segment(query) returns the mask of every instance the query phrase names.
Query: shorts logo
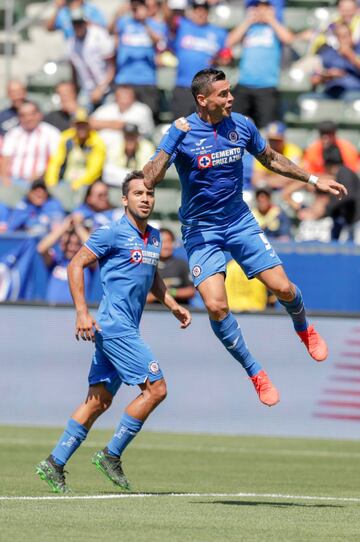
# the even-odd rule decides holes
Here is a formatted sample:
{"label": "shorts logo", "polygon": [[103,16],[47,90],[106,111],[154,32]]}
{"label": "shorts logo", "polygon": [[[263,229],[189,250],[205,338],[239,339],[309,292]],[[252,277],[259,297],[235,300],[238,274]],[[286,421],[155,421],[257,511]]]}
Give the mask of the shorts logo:
{"label": "shorts logo", "polygon": [[152,244],[157,247],[159,246],[159,241],[154,235],[152,238]]}
{"label": "shorts logo", "polygon": [[234,143],[238,141],[239,137],[237,132],[233,130],[228,133],[228,139],[232,142]]}
{"label": "shorts logo", "polygon": [[131,250],[131,262],[134,263],[141,263],[142,261],[143,256],[142,255],[142,251],[138,249],[134,249],[136,250]]}
{"label": "shorts logo", "polygon": [[211,167],[212,167],[212,159],[210,154],[204,154],[206,155],[198,156],[197,161],[198,159],[198,167],[201,169],[205,169]]}
{"label": "shorts logo", "polygon": [[200,266],[199,265],[195,265],[192,270],[192,273],[195,278],[199,277],[199,274],[200,276],[202,270]]}
{"label": "shorts logo", "polygon": [[151,373],[155,375],[159,373],[160,372],[160,368],[158,362],[154,361],[153,361],[149,363],[149,369]]}

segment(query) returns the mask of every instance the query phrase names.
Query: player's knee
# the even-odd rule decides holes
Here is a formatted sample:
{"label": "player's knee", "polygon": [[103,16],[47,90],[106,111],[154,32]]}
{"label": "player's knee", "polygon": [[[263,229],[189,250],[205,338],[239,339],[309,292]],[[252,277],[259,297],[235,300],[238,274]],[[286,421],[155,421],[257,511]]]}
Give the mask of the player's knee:
{"label": "player's knee", "polygon": [[210,299],[206,302],[206,307],[208,312],[211,319],[216,320],[221,320],[226,316],[229,311],[229,309],[226,300]]}
{"label": "player's knee", "polygon": [[274,292],[277,297],[284,301],[290,301],[292,300],[294,296],[294,292],[292,287],[290,281],[282,281],[277,287],[275,291]]}
{"label": "player's knee", "polygon": [[160,403],[166,398],[167,394],[167,388],[165,380],[162,379],[153,383],[152,388],[151,395],[153,400],[155,404],[159,404]]}

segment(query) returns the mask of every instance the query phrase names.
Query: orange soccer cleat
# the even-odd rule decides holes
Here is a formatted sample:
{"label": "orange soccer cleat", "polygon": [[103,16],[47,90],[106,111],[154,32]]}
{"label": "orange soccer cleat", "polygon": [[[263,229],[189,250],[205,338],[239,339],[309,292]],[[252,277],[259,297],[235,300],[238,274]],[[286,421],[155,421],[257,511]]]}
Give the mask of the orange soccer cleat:
{"label": "orange soccer cleat", "polygon": [[259,373],[252,377],[250,377],[261,402],[266,405],[270,407],[276,405],[280,400],[279,391],[275,388],[270,379],[264,370],[261,370]]}
{"label": "orange soccer cleat", "polygon": [[328,354],[328,349],[327,345],[325,341],[315,329],[313,325],[310,325],[306,330],[301,332],[297,332],[297,333],[301,340],[305,345],[311,357],[315,360],[319,362],[323,361],[327,358]]}

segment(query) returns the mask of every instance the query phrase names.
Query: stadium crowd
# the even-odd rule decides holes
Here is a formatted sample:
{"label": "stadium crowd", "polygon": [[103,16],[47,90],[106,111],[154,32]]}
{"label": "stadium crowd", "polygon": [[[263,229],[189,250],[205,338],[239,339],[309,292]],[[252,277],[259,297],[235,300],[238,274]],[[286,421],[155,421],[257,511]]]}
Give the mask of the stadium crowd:
{"label": "stadium crowd", "polygon": [[[287,180],[267,170],[246,153],[244,157],[244,194],[266,236],[279,241],[319,239],[360,242],[360,165],[358,147],[338,134],[338,126],[330,117],[317,124],[318,135],[302,149],[288,137],[286,122],[286,106],[279,91],[282,70],[295,63],[311,80],[312,90],[304,97],[313,100],[354,100],[360,97],[360,8],[355,0],[339,0],[331,20],[322,28],[310,28],[297,33],[287,28],[284,22],[285,1],[281,0],[244,0],[244,18],[231,30],[219,26],[211,15],[219,4],[232,7],[235,3],[212,0],[132,0],[119,6],[111,21],[107,21],[100,8],[85,0],[55,0],[53,14],[46,22],[47,30],[63,32],[65,55],[72,68],[72,79],[59,82],[54,90],[58,107],[44,115],[40,103],[28,97],[26,85],[15,79],[8,83],[8,106],[0,112],[0,232],[21,231],[39,235],[38,249],[47,266],[61,275],[72,252],[91,230],[121,215],[120,183],[128,171],[141,168],[153,154],[161,134],[173,119],[190,114],[195,109],[190,87],[193,74],[207,66],[214,65],[238,74],[233,88],[234,110],[250,117],[265,134],[272,147],[313,174],[331,173],[348,188],[348,196],[341,201],[317,192],[313,186]],[[165,68],[175,69],[175,80],[171,93],[160,90],[157,84],[158,71]],[[194,295],[182,269],[183,281],[179,287]],[[172,230],[163,229],[169,243],[174,242]],[[306,53],[299,56],[297,46],[306,43]],[[161,208],[156,217],[162,225]]]}

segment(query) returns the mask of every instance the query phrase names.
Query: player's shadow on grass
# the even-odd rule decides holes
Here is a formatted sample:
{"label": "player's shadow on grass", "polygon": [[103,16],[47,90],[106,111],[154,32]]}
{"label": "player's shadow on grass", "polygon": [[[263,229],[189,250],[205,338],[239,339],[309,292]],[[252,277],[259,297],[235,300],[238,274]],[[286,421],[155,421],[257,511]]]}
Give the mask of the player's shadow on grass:
{"label": "player's shadow on grass", "polygon": [[221,500],[223,501],[193,501],[193,504],[218,504],[234,506],[265,506],[288,507],[295,507],[318,508],[343,508],[343,505],[329,504],[313,504],[307,503],[285,502],[256,501],[248,501],[240,500],[236,501],[232,500],[227,501]]}

